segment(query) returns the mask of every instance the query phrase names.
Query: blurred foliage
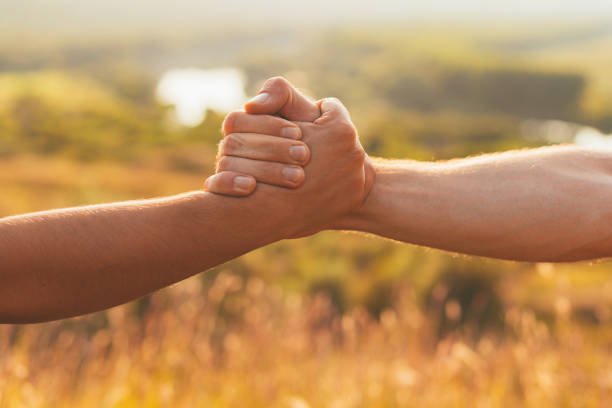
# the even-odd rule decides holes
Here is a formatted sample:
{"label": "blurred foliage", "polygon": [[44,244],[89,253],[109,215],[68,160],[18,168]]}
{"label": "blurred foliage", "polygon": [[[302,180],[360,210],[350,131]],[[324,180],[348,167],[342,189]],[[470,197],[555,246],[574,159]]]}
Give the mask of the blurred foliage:
{"label": "blurred foliage", "polygon": [[[612,369],[608,363],[612,301],[608,265],[518,264],[461,257],[359,235],[325,232],[311,238],[275,243],[140,301],[87,317],[34,326],[0,327],[0,406],[338,406],[603,406],[609,403]],[[367,151],[376,156],[432,160],[532,146],[543,142],[524,138],[520,131],[523,120],[550,118],[575,121],[612,131],[612,89],[608,40],[593,39],[578,49],[540,41],[533,47],[509,46],[507,33],[368,27],[327,31],[314,35],[288,34],[280,40],[271,34],[179,37],[164,41],[125,40],[121,42],[6,46],[0,55],[0,216],[73,205],[167,195],[197,188],[212,169],[224,113],[209,111],[203,123],[191,129],[175,124],[170,106],[160,106],[155,99],[155,82],[162,68],[196,63],[204,67],[227,63],[244,69],[250,93],[268,76],[283,74],[314,97],[338,96],[349,106]]]}

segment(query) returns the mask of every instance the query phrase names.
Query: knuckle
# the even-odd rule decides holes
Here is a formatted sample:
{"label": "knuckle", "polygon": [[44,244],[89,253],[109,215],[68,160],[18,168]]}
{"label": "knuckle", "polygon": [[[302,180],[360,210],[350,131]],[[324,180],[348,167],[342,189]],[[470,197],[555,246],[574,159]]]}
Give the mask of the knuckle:
{"label": "knuckle", "polygon": [[204,183],[204,188],[208,191],[212,191],[214,192],[216,188],[216,185],[215,176],[211,176],[207,178]]}
{"label": "knuckle", "polygon": [[217,162],[217,172],[221,172],[226,171],[230,169],[234,161],[232,157],[228,156],[222,156]]}
{"label": "knuckle", "polygon": [[356,129],[354,125],[350,121],[344,120],[340,120],[335,124],[336,129],[336,133],[341,137],[345,139],[349,139],[353,140],[356,136]]}
{"label": "knuckle", "polygon": [[209,191],[215,192],[219,192],[223,190],[224,179],[223,174],[218,174],[214,176],[213,176],[206,180],[206,189]]}
{"label": "knuckle", "polygon": [[223,134],[226,135],[232,133],[236,130],[238,121],[240,116],[244,114],[242,111],[231,111],[225,118],[222,126]]}
{"label": "knuckle", "polygon": [[224,153],[232,153],[237,151],[244,145],[244,141],[240,135],[233,133],[226,136],[221,143],[221,148]]}
{"label": "knuckle", "polygon": [[350,152],[345,155],[347,161],[346,165],[347,167],[347,171],[354,173],[356,169],[357,171],[362,165],[362,163],[358,155],[355,151],[351,150]]}
{"label": "knuckle", "polygon": [[222,157],[228,153],[225,144],[225,138],[218,143],[216,159],[217,159],[217,161]]}
{"label": "knuckle", "polygon": [[281,76],[276,76],[270,78],[266,80],[263,87],[266,89],[274,88],[279,87],[285,87],[289,84],[288,80]]}
{"label": "knuckle", "polygon": [[354,148],[352,154],[354,159],[360,163],[361,165],[364,161],[365,163],[366,155],[366,154],[364,150],[360,148]]}

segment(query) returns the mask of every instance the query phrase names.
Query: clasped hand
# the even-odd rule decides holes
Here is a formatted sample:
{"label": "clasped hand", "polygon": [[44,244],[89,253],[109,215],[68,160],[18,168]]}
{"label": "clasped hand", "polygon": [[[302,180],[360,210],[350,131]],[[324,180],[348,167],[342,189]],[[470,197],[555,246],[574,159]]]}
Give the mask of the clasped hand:
{"label": "clasped hand", "polygon": [[275,204],[274,209],[280,213],[269,216],[292,216],[294,227],[288,230],[288,238],[304,236],[329,228],[333,228],[337,220],[355,210],[363,203],[373,185],[375,173],[367,155],[360,143],[356,129],[346,108],[336,98],[326,98],[315,103],[304,96],[283,78],[272,78],[267,81],[258,95],[246,104],[244,111],[231,112],[225,119],[223,126],[223,139],[219,145],[216,174],[207,179],[205,187],[209,192],[231,196],[241,197],[264,195]]}

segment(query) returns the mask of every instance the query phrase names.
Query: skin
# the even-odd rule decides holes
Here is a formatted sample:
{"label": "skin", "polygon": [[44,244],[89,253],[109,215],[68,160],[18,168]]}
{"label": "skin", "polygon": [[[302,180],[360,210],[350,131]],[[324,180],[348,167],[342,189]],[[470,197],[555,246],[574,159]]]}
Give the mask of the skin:
{"label": "skin", "polygon": [[238,202],[234,199],[201,192],[194,192],[174,197],[59,210],[0,219],[0,273],[3,283],[0,289],[0,322],[5,323],[22,323],[52,320],[101,310],[136,298],[185,278],[288,235],[282,222],[263,210],[262,193],[248,198],[252,206]]}
{"label": "skin", "polygon": [[377,175],[375,185],[364,206],[350,215],[339,220],[335,228],[368,232],[400,241],[461,253],[518,261],[563,262],[612,257],[612,210],[609,205],[612,195],[612,154],[569,146],[555,146],[537,149],[482,156],[443,163],[425,163],[410,161],[379,161],[376,166]]}
{"label": "skin", "polygon": [[[407,160],[376,160],[374,165],[376,174],[374,185],[364,204],[352,212],[335,220],[329,228],[368,232],[396,240],[461,253],[519,261],[537,261],[558,262],[587,260],[612,256],[612,210],[609,205],[612,195],[612,153],[588,150],[572,146],[554,146],[543,148],[486,155],[447,162],[419,162]],[[264,173],[271,162],[283,162],[283,157],[273,154],[274,148],[267,146],[265,155],[262,148],[258,161],[247,168],[229,166],[223,170],[237,170],[252,174],[259,181],[263,181],[258,175]],[[261,139],[258,145],[242,146],[243,150],[254,156],[261,145]],[[256,126],[257,116],[250,121],[253,133],[264,133]],[[316,141],[307,141],[315,158],[316,143],[325,143],[320,139]],[[265,183],[278,184],[278,180],[266,178]],[[227,154],[241,153],[222,151],[221,160]],[[276,142],[269,138],[268,145]]]}
{"label": "skin", "polygon": [[[285,87],[282,80],[274,79],[266,84],[267,100],[261,98],[253,103],[273,113],[278,110],[290,115],[293,108],[303,114],[305,104],[312,108],[310,116],[289,116],[295,118],[318,120],[313,123],[299,123],[299,132],[282,132],[284,128],[298,129],[294,124],[277,117],[257,117],[262,129],[276,137],[275,142],[285,148],[306,147],[299,139],[316,146],[299,159],[284,154],[283,159],[292,161],[289,167],[302,173],[291,186],[302,185],[296,190],[261,184],[256,187],[253,177],[242,177],[228,172],[210,179],[207,186],[249,196],[240,199],[199,191],[163,198],[41,212],[0,219],[0,274],[3,284],[0,288],[0,323],[37,322],[62,318],[101,310],[139,297],[277,240],[302,236],[330,227],[334,221],[351,212],[362,204],[373,182],[365,176],[366,157],[345,108],[336,100],[326,100],[314,106],[300,94]],[[239,130],[250,125],[245,113],[233,113],[226,123],[226,129]],[[240,138],[222,144],[222,149],[239,148],[243,140],[261,147],[261,140],[245,134]],[[250,159],[222,159],[218,167],[245,165]],[[270,172],[270,177],[282,177],[283,170]],[[269,154],[281,151],[262,149]],[[275,179],[280,186],[287,182]],[[308,162],[306,168],[297,165]]]}
{"label": "skin", "polygon": [[[362,156],[365,152],[359,141],[356,129],[352,123],[348,112],[336,98],[314,102],[302,94],[283,77],[274,77],[265,82],[260,92],[245,105],[244,111],[234,111],[225,118],[223,126],[223,139],[219,146],[216,174],[208,178],[205,184],[207,190],[215,193],[241,197],[248,195],[252,192],[235,188],[236,180],[247,178],[272,185],[294,188],[299,187],[305,178],[289,179],[283,169],[296,167],[280,165],[306,164],[310,158],[310,151],[303,163],[296,163],[291,151],[293,144],[278,137],[288,137],[292,139],[301,139],[304,127],[308,127],[310,123],[322,124],[330,120],[329,114],[324,117],[321,111],[321,104],[326,101],[337,106],[342,115],[344,131],[350,138],[359,160],[363,160]],[[270,115],[279,115],[291,121],[296,121],[300,129],[299,136],[289,137],[282,126],[273,124],[279,117]],[[369,158],[366,154],[363,166],[363,175],[365,180],[364,191],[369,192],[374,181],[376,173]],[[306,137],[304,141],[306,149],[314,142]],[[292,122],[284,122],[284,126],[291,126]],[[262,166],[262,161],[270,162]]]}

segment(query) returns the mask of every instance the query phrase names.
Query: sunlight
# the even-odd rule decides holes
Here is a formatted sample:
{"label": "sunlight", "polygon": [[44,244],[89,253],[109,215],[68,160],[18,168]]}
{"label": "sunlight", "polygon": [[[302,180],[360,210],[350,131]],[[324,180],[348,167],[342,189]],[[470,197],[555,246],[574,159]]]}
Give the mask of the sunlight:
{"label": "sunlight", "polygon": [[576,134],[574,139],[574,143],[582,147],[595,149],[600,150],[612,150],[612,135],[605,135],[598,130],[594,128],[590,127],[585,127]]}
{"label": "sunlight", "polygon": [[240,70],[231,68],[225,69],[215,69],[205,70],[193,68],[186,69],[175,69],[167,71],[159,81],[156,92],[158,100],[164,104],[175,105],[176,121],[185,126],[195,126],[202,122],[208,109],[226,112],[239,108],[246,100],[244,88],[244,75]]}
{"label": "sunlight", "polygon": [[529,141],[552,144],[567,143],[571,143],[586,148],[600,150],[612,150],[612,134],[605,134],[601,131],[593,127],[561,120],[537,120],[531,119],[523,122],[520,127],[522,137]]}

